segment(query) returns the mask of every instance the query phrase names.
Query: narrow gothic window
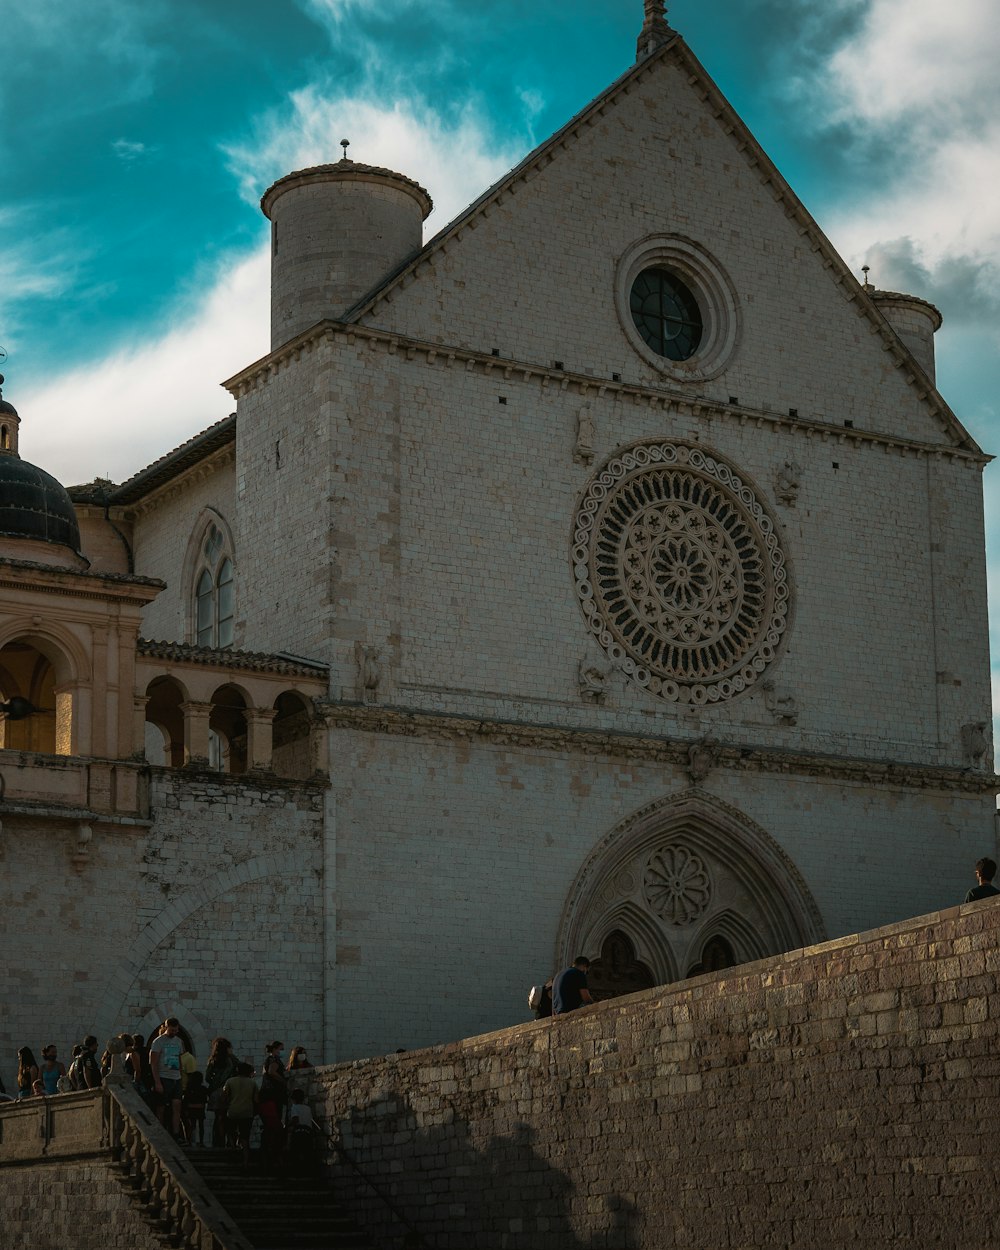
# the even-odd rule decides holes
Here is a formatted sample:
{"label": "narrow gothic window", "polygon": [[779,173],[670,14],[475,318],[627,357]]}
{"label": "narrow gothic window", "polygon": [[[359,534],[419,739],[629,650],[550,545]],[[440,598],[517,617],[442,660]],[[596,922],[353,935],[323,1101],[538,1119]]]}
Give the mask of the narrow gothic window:
{"label": "narrow gothic window", "polygon": [[232,646],[234,638],[234,566],[230,555],[226,553],[225,537],[216,525],[210,523],[201,546],[199,569],[194,586],[195,628],[195,639],[198,646],[224,648]]}

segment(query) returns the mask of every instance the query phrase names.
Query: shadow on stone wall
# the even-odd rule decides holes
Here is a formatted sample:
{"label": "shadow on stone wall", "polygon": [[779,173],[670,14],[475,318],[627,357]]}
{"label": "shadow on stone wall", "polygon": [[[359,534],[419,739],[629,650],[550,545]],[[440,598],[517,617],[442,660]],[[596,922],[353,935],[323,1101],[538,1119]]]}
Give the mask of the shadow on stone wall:
{"label": "shadow on stone wall", "polygon": [[[466,1250],[473,1245],[487,1245],[508,1250],[631,1250],[638,1245],[641,1216],[633,1202],[609,1192],[605,1176],[598,1196],[589,1198],[584,1182],[578,1185],[533,1146],[537,1135],[527,1123],[512,1120],[510,1133],[489,1138],[484,1147],[477,1148],[466,1122],[446,1112],[432,1117],[416,1111],[406,1096],[395,1089],[337,1121],[338,1140],[367,1177],[397,1206],[424,1240],[420,1243],[349,1166],[339,1163],[335,1175],[338,1194],[384,1250],[404,1250],[422,1245],[432,1250]],[[581,1240],[574,1230],[585,1210],[592,1222],[604,1212],[604,1229]],[[442,1223],[439,1200],[444,1191],[448,1192],[449,1219]]]}

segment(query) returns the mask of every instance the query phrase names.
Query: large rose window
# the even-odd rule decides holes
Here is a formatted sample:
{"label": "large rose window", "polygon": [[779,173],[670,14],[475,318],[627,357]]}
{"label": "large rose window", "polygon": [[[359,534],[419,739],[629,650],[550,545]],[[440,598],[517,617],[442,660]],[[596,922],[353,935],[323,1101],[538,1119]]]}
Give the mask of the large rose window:
{"label": "large rose window", "polygon": [[589,485],[576,518],[573,553],[578,594],[592,632],[611,659],[628,675],[652,693],[672,701],[704,703],[732,697],[754,683],[774,657],[787,621],[789,595],[784,556],[772,522],[753,492],[729,466],[698,449],[670,442],[638,446],[613,458]]}

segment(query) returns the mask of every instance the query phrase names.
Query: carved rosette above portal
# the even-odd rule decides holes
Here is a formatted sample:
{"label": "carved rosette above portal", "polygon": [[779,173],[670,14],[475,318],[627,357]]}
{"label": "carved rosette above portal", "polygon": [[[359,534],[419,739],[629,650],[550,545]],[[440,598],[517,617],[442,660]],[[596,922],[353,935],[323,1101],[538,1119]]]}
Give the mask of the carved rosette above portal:
{"label": "carved rosette above portal", "polygon": [[669,845],[655,852],[648,861],[643,880],[646,902],[660,918],[673,925],[683,925],[691,923],[705,911],[711,898],[711,880],[703,860],[683,845]]}
{"label": "carved rosette above portal", "polygon": [[589,484],[577,512],[572,555],[578,595],[590,630],[613,663],[642,688],[670,702],[706,704],[728,699],[752,687],[774,660],[788,621],[790,596],[785,557],[775,525],[750,486],[730,466],[698,448],[668,441],[635,446],[608,461]]}

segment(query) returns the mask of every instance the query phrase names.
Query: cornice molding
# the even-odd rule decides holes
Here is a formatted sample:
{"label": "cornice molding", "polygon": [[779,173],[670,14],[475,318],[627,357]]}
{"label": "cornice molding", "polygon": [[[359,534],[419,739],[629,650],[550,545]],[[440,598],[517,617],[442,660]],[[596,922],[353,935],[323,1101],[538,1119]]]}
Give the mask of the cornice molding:
{"label": "cornice molding", "polygon": [[[665,764],[690,772],[692,768],[691,750],[701,744],[690,739],[657,738],[618,732],[606,732],[423,712],[405,708],[314,700],[316,709],[329,728],[437,741],[482,741],[492,745]],[[874,760],[748,745],[727,744],[715,740],[703,749],[711,755],[711,763],[700,776],[719,771],[768,773],[830,779],[899,789],[988,794],[1000,792],[1000,776],[985,772],[887,760]]]}
{"label": "cornice molding", "polygon": [[122,503],[112,500],[110,511],[115,518],[135,520],[155,511],[165,503],[188,491],[191,487],[211,477],[221,470],[235,463],[236,445],[235,436],[222,447],[210,452],[202,459],[193,464],[178,469],[177,474],[161,485],[155,486],[151,491],[134,502]]}
{"label": "cornice molding", "polygon": [[713,400],[664,385],[652,386],[560,370],[534,362],[499,357],[471,349],[444,345],[355,324],[325,320],[222,384],[239,401],[327,341],[352,347],[359,341],[410,361],[422,356],[424,364],[442,367],[459,367],[508,382],[537,382],[543,391],[551,388],[584,399],[609,399],[667,412],[734,422],[739,425],[791,432],[808,440],[880,447],[888,454],[956,460],[979,466],[992,462],[992,455],[950,444],[928,443],[783,413]]}
{"label": "cornice molding", "polygon": [[75,599],[111,602],[129,602],[144,606],[166,587],[166,583],[159,579],[127,574],[91,572],[10,559],[0,559],[0,587],[33,592],[71,596]]}

